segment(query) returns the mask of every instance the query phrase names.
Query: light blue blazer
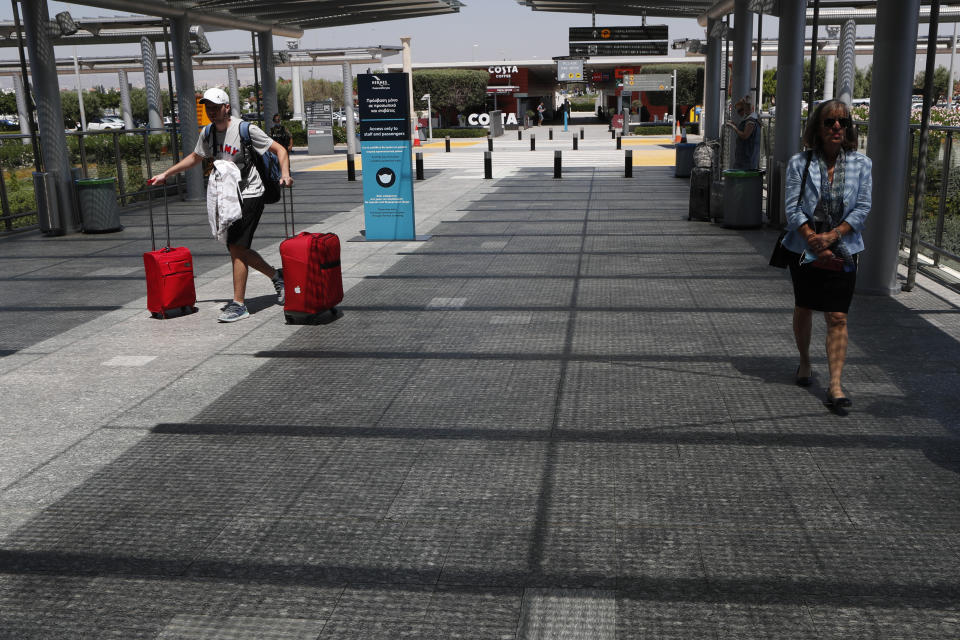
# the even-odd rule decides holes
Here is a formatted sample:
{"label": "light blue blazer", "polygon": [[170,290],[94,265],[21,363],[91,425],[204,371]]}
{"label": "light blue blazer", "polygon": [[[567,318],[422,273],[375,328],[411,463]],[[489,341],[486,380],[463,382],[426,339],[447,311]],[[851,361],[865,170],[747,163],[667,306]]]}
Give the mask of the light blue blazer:
{"label": "light blue blazer", "polygon": [[[810,164],[802,198],[799,192],[806,159],[806,151],[793,155],[787,166],[785,194],[787,226],[787,233],[782,242],[784,247],[798,254],[809,246],[797,230],[803,224],[813,219],[813,215],[820,198],[821,177],[819,164],[815,155]],[[854,230],[842,236],[842,243],[852,255],[865,250],[861,233],[872,205],[872,161],[866,156],[857,152],[846,152],[846,159],[843,198],[845,220]]]}

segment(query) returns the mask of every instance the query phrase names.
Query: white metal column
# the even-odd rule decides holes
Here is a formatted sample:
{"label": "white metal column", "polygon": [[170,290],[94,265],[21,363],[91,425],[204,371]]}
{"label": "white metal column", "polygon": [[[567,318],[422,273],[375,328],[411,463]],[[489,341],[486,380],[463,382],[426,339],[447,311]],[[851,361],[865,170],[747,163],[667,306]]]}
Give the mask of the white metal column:
{"label": "white metal column", "polygon": [[869,127],[868,152],[873,161],[873,194],[872,209],[863,234],[866,248],[861,258],[857,278],[857,292],[890,296],[899,290],[896,284],[899,238],[905,203],[905,177],[909,171],[907,158],[909,129],[910,101],[913,83],[920,0],[901,0],[897,2],[878,3],[875,33],[874,69],[883,71],[873,76]]}

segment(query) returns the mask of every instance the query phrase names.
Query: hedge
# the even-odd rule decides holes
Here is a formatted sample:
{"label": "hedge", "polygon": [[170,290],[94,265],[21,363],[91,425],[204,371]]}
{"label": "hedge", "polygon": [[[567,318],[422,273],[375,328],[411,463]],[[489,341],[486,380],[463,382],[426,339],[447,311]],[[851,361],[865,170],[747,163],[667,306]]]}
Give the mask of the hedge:
{"label": "hedge", "polygon": [[631,132],[635,135],[671,135],[674,129],[670,126],[635,126]]}
{"label": "hedge", "polygon": [[474,128],[438,129],[434,128],[433,133],[434,139],[447,137],[454,138],[480,138],[487,137],[489,131],[485,128]]}

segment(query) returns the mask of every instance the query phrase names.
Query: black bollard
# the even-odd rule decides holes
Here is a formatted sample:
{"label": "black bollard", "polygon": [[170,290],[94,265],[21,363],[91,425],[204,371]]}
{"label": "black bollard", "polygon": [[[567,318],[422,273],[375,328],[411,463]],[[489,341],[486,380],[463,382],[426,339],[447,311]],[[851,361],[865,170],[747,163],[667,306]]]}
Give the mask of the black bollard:
{"label": "black bollard", "polygon": [[554,179],[561,179],[562,175],[562,152],[559,150],[555,150],[554,159]]}
{"label": "black bollard", "polygon": [[518,140],[522,140],[522,130],[518,128],[517,133],[517,138]]}
{"label": "black bollard", "polygon": [[625,150],[625,178],[631,178],[633,173],[633,155],[632,150]]}
{"label": "black bollard", "polygon": [[622,146],[622,138],[619,134],[616,137],[616,148],[617,150],[621,150]]}
{"label": "black bollard", "polygon": [[353,154],[347,154],[347,167],[348,181],[356,181],[355,159]]}
{"label": "black bollard", "polygon": [[574,135],[573,138],[573,150],[578,150],[578,139],[576,135]]}
{"label": "black bollard", "polygon": [[484,179],[492,179],[492,156],[491,152],[487,151],[484,154]]}
{"label": "black bollard", "polygon": [[610,130],[611,134],[611,139],[615,139],[616,137],[616,133],[612,128]]}
{"label": "black bollard", "polygon": [[553,131],[552,127],[548,129],[549,136],[549,140],[553,141]]}
{"label": "black bollard", "polygon": [[451,142],[449,137],[448,135],[445,139],[445,152],[449,153],[451,150]]}
{"label": "black bollard", "polygon": [[488,136],[488,151],[493,151],[493,141],[492,137]]}
{"label": "black bollard", "polygon": [[581,140],[584,139],[584,129],[582,126],[580,129],[579,137]]}
{"label": "black bollard", "polygon": [[530,150],[534,152],[536,147],[535,142],[535,134],[531,134],[530,139]]}
{"label": "black bollard", "polygon": [[416,180],[424,180],[424,173],[423,152],[416,152]]}

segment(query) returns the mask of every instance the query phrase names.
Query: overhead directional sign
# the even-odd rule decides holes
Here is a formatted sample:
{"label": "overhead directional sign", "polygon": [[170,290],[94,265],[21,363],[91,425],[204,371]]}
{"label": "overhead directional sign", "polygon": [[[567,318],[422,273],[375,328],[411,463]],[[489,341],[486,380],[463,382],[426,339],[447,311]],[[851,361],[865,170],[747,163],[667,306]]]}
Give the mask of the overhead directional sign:
{"label": "overhead directional sign", "polygon": [[569,42],[631,41],[668,40],[668,25],[651,25],[645,26],[592,27],[570,27],[569,32]]}
{"label": "overhead directional sign", "polygon": [[581,42],[569,44],[569,55],[574,56],[665,56],[668,52],[668,41],[631,42],[619,41],[617,42]]}
{"label": "overhead directional sign", "polygon": [[672,74],[623,74],[623,88],[632,92],[641,91],[665,91],[672,90],[673,86],[673,78]]}
{"label": "overhead directional sign", "polygon": [[585,82],[583,71],[583,60],[565,60],[561,59],[557,61],[557,80],[561,82]]}

